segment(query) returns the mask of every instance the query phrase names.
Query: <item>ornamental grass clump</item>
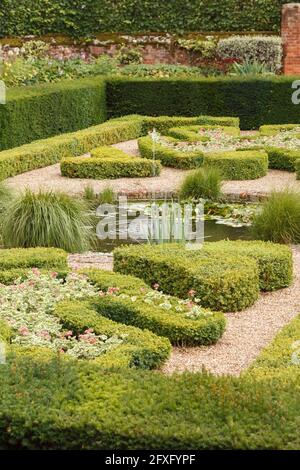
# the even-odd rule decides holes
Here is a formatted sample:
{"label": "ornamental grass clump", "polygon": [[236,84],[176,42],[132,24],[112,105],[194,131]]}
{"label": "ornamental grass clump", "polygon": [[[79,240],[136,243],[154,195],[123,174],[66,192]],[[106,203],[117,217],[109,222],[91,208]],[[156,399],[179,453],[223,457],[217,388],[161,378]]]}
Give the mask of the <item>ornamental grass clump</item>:
{"label": "ornamental grass clump", "polygon": [[63,193],[41,190],[36,194],[27,189],[24,193],[17,197],[8,205],[3,217],[3,242],[6,247],[20,247],[24,248],[33,247],[54,247],[63,249],[68,252],[81,252],[89,247],[89,241],[91,237],[90,226],[90,218],[86,211],[86,207],[84,203]]}
{"label": "ornamental grass clump", "polygon": [[265,203],[263,204],[262,209],[254,218],[252,228],[253,237],[258,239],[280,243],[300,243],[300,194],[289,190],[278,192],[273,192]]}
{"label": "ornamental grass clump", "polygon": [[183,182],[179,191],[180,199],[187,199],[191,198],[195,200],[202,198],[212,200],[216,200],[221,197],[222,178],[220,170],[216,168],[200,168],[187,175]]}

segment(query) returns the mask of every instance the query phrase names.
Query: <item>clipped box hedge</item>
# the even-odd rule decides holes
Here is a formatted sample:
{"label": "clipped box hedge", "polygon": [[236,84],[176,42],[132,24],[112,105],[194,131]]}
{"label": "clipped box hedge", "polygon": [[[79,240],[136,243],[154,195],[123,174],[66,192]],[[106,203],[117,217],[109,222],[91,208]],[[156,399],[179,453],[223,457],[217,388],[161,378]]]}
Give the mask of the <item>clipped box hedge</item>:
{"label": "clipped box hedge", "polygon": [[241,240],[231,241],[228,240],[205,244],[205,250],[209,252],[215,253],[219,252],[220,256],[223,252],[227,254],[235,255],[236,254],[252,258],[257,262],[259,271],[259,282],[261,291],[271,291],[287,287],[291,285],[293,278],[293,263],[292,252],[290,247],[270,242],[256,241],[239,241]]}
{"label": "clipped box hedge", "polygon": [[13,248],[9,249],[0,249],[0,283],[6,284],[10,284],[14,282],[14,280],[20,277],[25,278],[31,268],[38,268],[43,272],[51,270],[57,272],[59,276],[64,276],[69,270],[67,260],[67,253],[61,249],[51,248]]}
{"label": "clipped box hedge", "polygon": [[290,248],[281,245],[257,241],[221,241],[223,242],[206,243],[202,249],[194,251],[186,250],[179,245],[173,244],[169,246],[160,247],[134,246],[117,248],[114,252],[114,270],[121,273],[135,275],[143,279],[148,284],[158,283],[163,292],[185,298],[189,289],[194,289],[201,300],[203,306],[214,310],[233,311],[241,310],[254,303],[258,296],[258,290],[270,291],[289,286],[292,281],[292,257]]}
{"label": "clipped box hedge", "polygon": [[223,314],[204,310],[202,311],[209,316],[193,319],[187,318],[184,312],[178,312],[173,308],[167,311],[164,307],[154,306],[143,301],[144,297],[140,290],[147,292],[151,289],[139,279],[129,276],[125,276],[120,274],[103,272],[95,270],[90,271],[86,270],[85,272],[91,281],[100,289],[104,291],[110,287],[120,287],[119,296],[110,296],[110,295],[98,297],[91,302],[92,306],[102,315],[106,316],[112,320],[134,326],[143,329],[147,329],[160,336],[168,337],[172,344],[183,346],[215,344],[225,331],[225,319]]}
{"label": "clipped box hedge", "polygon": [[203,165],[205,166],[218,168],[221,172],[224,179],[231,180],[249,180],[259,178],[266,175],[268,171],[268,154],[262,150],[244,150],[242,151],[206,153],[203,160]]}
{"label": "clipped box hedge", "polygon": [[235,136],[239,136],[240,132],[239,128],[231,126],[207,125],[201,125],[201,128],[198,124],[198,126],[189,126],[175,127],[171,128],[167,131],[167,135],[168,135],[177,139],[190,142],[196,142],[207,141],[208,137],[199,135],[199,130],[211,130],[218,129],[230,135]]}
{"label": "clipped box hedge", "polygon": [[293,172],[295,171],[295,166],[297,159],[300,159],[300,150],[292,150],[281,148],[270,147],[266,147],[265,150],[268,155],[269,164],[269,168],[288,171]]}
{"label": "clipped box hedge", "polygon": [[100,77],[72,81],[68,80],[53,84],[45,84],[29,87],[23,87],[8,89],[7,94],[6,104],[0,107],[0,150],[16,147],[33,141],[68,132],[74,131],[103,122],[106,118],[106,100],[105,83]]}
{"label": "clipped box hedge", "polygon": [[259,131],[262,136],[273,136],[279,133],[279,132],[292,130],[300,126],[298,125],[300,124],[291,123],[289,124],[280,124],[266,125],[262,125],[259,127]]}
{"label": "clipped box hedge", "polygon": [[199,151],[189,152],[185,152],[157,143],[156,142],[154,147],[151,137],[140,137],[138,140],[138,145],[141,156],[147,159],[153,160],[153,158],[157,159],[165,166],[182,169],[191,169],[196,168],[202,165],[204,156],[203,152]]}
{"label": "clipped box hedge", "polygon": [[253,304],[259,295],[259,281],[257,264],[254,259],[236,254],[232,255],[224,252],[221,257],[218,249],[215,253],[203,249],[194,251],[186,250],[180,245],[172,244],[166,246],[135,246],[119,247],[114,250],[114,270],[119,273],[134,275],[143,279],[148,285],[159,284],[161,290],[165,293],[183,298],[187,298],[189,290],[193,289],[201,300],[201,305],[212,310],[221,311],[240,311]]}
{"label": "clipped box hedge", "polygon": [[54,313],[60,320],[64,327],[71,330],[75,333],[80,334],[88,328],[92,328],[96,334],[110,336],[116,335],[124,337],[123,343],[95,359],[91,362],[108,368],[133,367],[144,369],[149,369],[156,368],[162,365],[169,355],[171,350],[171,346],[168,339],[159,337],[147,330],[143,331],[132,326],[126,326],[121,323],[117,323],[103,316],[90,307],[90,303],[69,300],[59,303],[56,307]]}
{"label": "clipped box hedge", "polygon": [[281,332],[267,350],[263,351],[252,369],[239,377],[215,376],[211,374],[191,373],[168,375],[131,369],[109,371],[88,361],[62,361],[54,357],[47,363],[37,356],[10,356],[6,367],[0,367],[1,390],[0,413],[0,445],[2,449],[109,449],[114,450],[154,449],[208,449],[298,449],[300,445],[298,427],[299,396],[296,392],[300,378],[299,366],[290,366],[291,343],[299,337],[299,321],[295,320]]}
{"label": "clipped box hedge", "polygon": [[71,178],[90,178],[97,179],[129,177],[151,177],[159,175],[161,170],[161,165],[159,161],[152,161],[137,157],[131,156],[119,149],[107,146],[103,146],[92,150],[90,157],[82,157],[66,158],[62,159],[60,166],[62,175]]}
{"label": "clipped box hedge", "polygon": [[139,137],[142,131],[141,128],[142,121],[139,119],[129,119],[127,120],[111,120],[97,126],[93,126],[83,130],[73,133],[65,134],[51,138],[38,141],[13,149],[0,152],[0,180],[28,171],[54,164],[58,162],[65,157],[73,157],[83,155],[99,145],[110,145],[123,140],[129,140]]}

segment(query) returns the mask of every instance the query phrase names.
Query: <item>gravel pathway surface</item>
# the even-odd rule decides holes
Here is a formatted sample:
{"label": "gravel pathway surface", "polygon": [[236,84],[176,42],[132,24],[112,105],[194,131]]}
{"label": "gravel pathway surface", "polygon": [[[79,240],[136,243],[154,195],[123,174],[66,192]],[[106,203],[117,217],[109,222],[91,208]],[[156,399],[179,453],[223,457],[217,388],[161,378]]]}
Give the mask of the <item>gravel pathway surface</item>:
{"label": "gravel pathway surface", "polygon": [[261,294],[257,302],[251,307],[241,312],[225,314],[227,321],[227,327],[223,336],[216,345],[205,347],[183,348],[174,348],[170,358],[163,368],[164,372],[168,374],[186,371],[200,371],[204,368],[217,375],[228,374],[237,376],[252,363],[260,352],[274,337],[281,328],[300,313],[300,246],[293,247],[294,261],[294,271],[295,277],[293,285],[289,288],[279,290],[274,292]]}
{"label": "gravel pathway surface", "polygon": [[[5,180],[9,186],[18,190],[22,190],[27,187],[35,191],[41,188],[65,191],[73,195],[82,194],[86,186],[92,186],[96,194],[107,187],[111,187],[115,192],[126,194],[132,197],[146,197],[154,193],[158,197],[169,197],[176,192],[187,172],[187,171],[169,168],[163,168],[160,176],[147,178],[122,178],[115,180],[98,180],[62,177],[60,173],[60,165],[56,164],[51,166],[27,172]],[[279,190],[288,187],[293,188],[300,191],[300,181],[296,181],[295,174],[283,171],[271,170],[267,176],[255,180],[239,181],[228,181],[224,183],[223,188],[224,193],[229,196],[237,196],[251,194],[254,198],[263,196],[275,189]],[[134,156],[138,155],[137,140],[132,140],[127,142],[123,142],[113,145]]]}

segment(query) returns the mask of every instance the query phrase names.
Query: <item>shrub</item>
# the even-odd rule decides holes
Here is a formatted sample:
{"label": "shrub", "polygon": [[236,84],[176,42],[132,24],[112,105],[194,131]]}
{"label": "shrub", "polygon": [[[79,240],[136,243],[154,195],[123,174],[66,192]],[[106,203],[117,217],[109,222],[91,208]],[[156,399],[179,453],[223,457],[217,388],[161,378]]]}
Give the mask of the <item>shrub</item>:
{"label": "shrub", "polygon": [[[237,0],[226,0],[221,4],[216,0],[193,0],[184,5],[181,0],[174,0],[170,3],[156,0],[150,4],[144,0],[119,0],[117,9],[114,0],[106,0],[105,4],[86,0],[86,8],[80,8],[81,3],[76,0],[71,4],[61,0],[55,0],[50,5],[41,0],[26,0],[26,10],[24,7],[24,3],[16,0],[10,0],[9,2],[5,1],[1,7],[1,15],[3,19],[0,24],[0,36],[12,36],[67,34],[77,37],[94,37],[95,33],[111,31],[122,31],[126,33],[152,31],[182,34],[183,31],[207,32],[216,31],[275,31],[280,32],[280,5],[285,2],[281,0],[263,0],[259,2],[251,2],[243,4],[243,9]],[[113,10],[114,16],[110,15]]]}
{"label": "shrub", "polygon": [[106,118],[105,103],[105,83],[98,78],[73,81],[63,81],[57,84],[12,89],[8,89],[6,105],[0,107],[0,149],[9,149],[35,140],[42,139],[65,132],[70,132],[103,122]]}
{"label": "shrub", "polygon": [[234,136],[239,136],[240,132],[239,128],[232,126],[204,125],[198,126],[186,126],[170,128],[167,132],[167,136],[168,135],[174,138],[190,142],[202,141],[207,138],[199,135],[199,130],[206,130],[220,129],[225,133]]}
{"label": "shrub", "polygon": [[265,151],[259,150],[246,150],[242,151],[207,153],[204,157],[203,164],[208,167],[213,168],[218,168],[222,173],[223,179],[238,180],[255,179],[266,175],[268,170],[268,157]]}
{"label": "shrub", "polygon": [[143,331],[137,328],[117,323],[104,317],[98,313],[87,303],[76,301],[65,301],[58,304],[55,309],[54,314],[58,316],[65,328],[71,329],[75,333],[79,334],[88,329],[92,328],[96,334],[111,336],[113,335],[124,336],[124,340],[123,344],[93,361],[107,368],[118,367],[135,367],[145,369],[159,367],[168,358],[171,348],[168,339],[164,338],[160,338],[147,330]]}
{"label": "shrub", "polygon": [[88,152],[92,149],[100,145],[110,145],[120,141],[136,138],[141,134],[141,118],[129,119],[123,120],[113,120],[73,133],[65,134],[18,147],[17,148],[0,152],[0,180],[28,171],[38,168],[44,167],[59,162],[63,157],[79,156]]}
{"label": "shrub", "polygon": [[282,131],[287,131],[292,130],[295,128],[299,127],[299,124],[274,124],[272,125],[262,125],[259,127],[259,131],[262,136],[273,136],[277,134]]}
{"label": "shrub", "polygon": [[257,263],[248,257],[223,253],[220,257],[219,249],[215,252],[203,248],[199,250],[187,251],[181,245],[173,244],[161,246],[140,246],[121,247],[114,250],[114,270],[120,273],[134,275],[144,279],[147,284],[151,285],[158,283],[162,291],[168,294],[185,298],[191,288],[201,300],[201,305],[206,308],[223,311],[238,311],[252,305],[258,296],[259,284]]}
{"label": "shrub", "polygon": [[159,143],[155,143],[154,147],[151,137],[142,137],[138,139],[138,145],[141,156],[147,159],[153,160],[154,158],[159,160],[163,164],[161,165],[177,168],[186,169],[190,169],[198,167],[202,165],[203,159],[203,154],[201,151],[187,152],[183,152],[179,150],[168,147]]}
{"label": "shrub", "polygon": [[3,239],[5,246],[26,248],[31,247],[58,247],[70,252],[84,251],[89,245],[90,232],[88,226],[89,222],[89,218],[86,214],[85,207],[82,202],[62,193],[54,193],[50,191],[39,191],[36,195],[28,189],[24,193],[17,197],[7,208],[7,210],[3,217]]}
{"label": "shrub", "polygon": [[288,190],[280,192],[273,192],[263,204],[262,209],[253,219],[252,232],[257,239],[266,240],[279,243],[300,243],[300,201],[299,194]]}
{"label": "shrub", "polygon": [[281,148],[264,147],[268,155],[269,164],[269,168],[294,172],[295,168],[296,161],[300,158],[300,150],[292,150]]}
{"label": "shrub", "polygon": [[[0,183],[0,214],[1,214],[5,211],[8,204],[10,203],[14,196],[13,190],[9,187],[3,183]],[[0,221],[0,226],[2,222],[3,221]]]}
{"label": "shrub", "polygon": [[259,279],[260,289],[264,291],[271,291],[290,286],[293,279],[293,264],[292,253],[289,247],[282,246],[274,243],[259,241],[229,241],[227,240],[205,245],[207,251],[211,250],[213,254],[217,252],[229,254],[233,256],[236,254],[252,258],[257,262],[259,271]]}
{"label": "shrub", "polygon": [[207,199],[214,200],[218,199],[221,195],[222,178],[221,173],[217,168],[202,168],[192,172],[192,173],[186,176],[179,190],[179,194],[180,198],[185,199],[191,198],[196,199],[204,198]]}
{"label": "shrub", "polygon": [[260,63],[265,65],[270,70],[274,72],[280,71],[282,64],[282,42],[280,37],[270,36],[233,36],[219,40],[217,47],[217,55],[222,59],[233,59],[240,62]]}
{"label": "shrub", "polygon": [[74,178],[85,178],[102,179],[109,178],[132,177],[147,177],[159,175],[161,168],[160,162],[156,161],[155,162],[136,157],[133,157],[116,148],[105,146],[94,149],[91,153],[91,157],[89,158],[84,157],[66,158],[61,161],[61,172],[63,176]]}
{"label": "shrub", "polygon": [[60,276],[64,275],[68,272],[67,255],[65,251],[54,248],[34,248],[22,249],[16,248],[18,249],[0,249],[0,283],[7,284],[11,284],[19,277],[23,278],[27,277],[28,272],[30,268],[38,268],[42,271],[57,271]]}
{"label": "shrub", "polygon": [[299,116],[298,107],[291,102],[291,88],[294,78],[286,76],[270,77],[222,77],[162,79],[140,79],[110,78],[106,80],[107,92],[107,108],[110,116],[118,116],[130,113],[137,113],[145,115],[195,116],[201,114],[215,116],[235,116],[240,118],[241,129],[255,129],[264,124],[299,123]]}
{"label": "shrub", "polygon": [[128,276],[123,276],[119,274],[103,272],[95,270],[85,270],[84,272],[98,289],[105,291],[114,288],[118,288],[118,295],[105,295],[91,301],[94,308],[102,315],[106,316],[115,321],[135,326],[143,329],[147,329],[161,336],[167,337],[173,343],[187,346],[194,345],[206,345],[214,343],[222,336],[225,328],[225,320],[222,314],[215,313],[200,307],[193,301],[194,297],[189,299],[191,306],[186,305],[177,299],[164,295],[160,292],[151,290],[139,279]]}
{"label": "shrub", "polygon": [[270,71],[265,64],[255,61],[252,62],[248,61],[241,62],[243,63],[234,62],[231,68],[232,74],[232,75],[249,76],[254,75],[252,76],[261,75],[267,75],[271,73]]}

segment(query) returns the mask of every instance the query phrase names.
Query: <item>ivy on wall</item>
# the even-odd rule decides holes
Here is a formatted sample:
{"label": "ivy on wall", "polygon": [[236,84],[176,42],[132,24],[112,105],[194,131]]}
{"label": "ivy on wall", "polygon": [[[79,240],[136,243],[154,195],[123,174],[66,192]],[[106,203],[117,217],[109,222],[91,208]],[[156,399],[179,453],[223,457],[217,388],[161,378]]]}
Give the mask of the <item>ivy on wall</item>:
{"label": "ivy on wall", "polygon": [[56,33],[67,34],[77,37],[87,37],[99,32],[124,32],[133,33],[149,31],[158,32],[167,31],[177,33],[197,31],[279,31],[280,26],[281,6],[287,0],[225,0],[221,2],[216,0],[74,0],[1,0],[0,7],[0,37],[10,36],[52,34]]}

